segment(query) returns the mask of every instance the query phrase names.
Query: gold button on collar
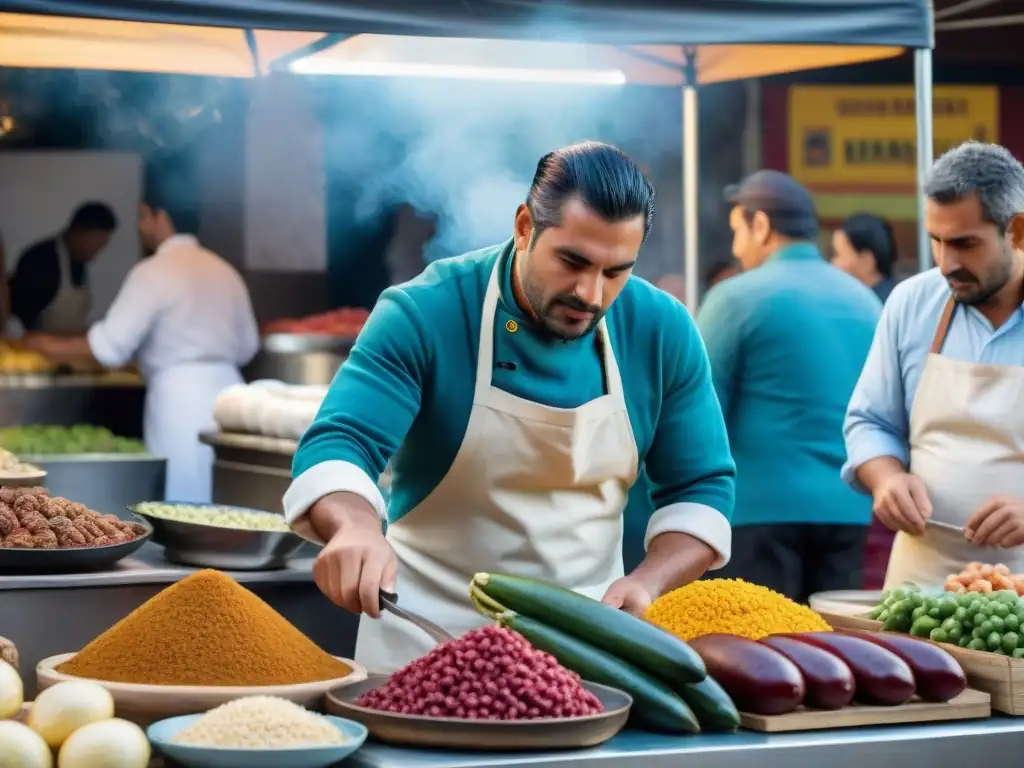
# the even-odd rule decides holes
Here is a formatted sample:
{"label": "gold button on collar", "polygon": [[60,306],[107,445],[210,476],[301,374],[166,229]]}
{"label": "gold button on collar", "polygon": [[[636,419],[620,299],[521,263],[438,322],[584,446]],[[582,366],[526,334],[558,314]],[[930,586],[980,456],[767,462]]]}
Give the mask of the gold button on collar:
{"label": "gold button on collar", "polygon": [[505,324],[506,329],[509,333],[513,333],[517,332],[518,328],[518,324],[515,320],[509,319]]}

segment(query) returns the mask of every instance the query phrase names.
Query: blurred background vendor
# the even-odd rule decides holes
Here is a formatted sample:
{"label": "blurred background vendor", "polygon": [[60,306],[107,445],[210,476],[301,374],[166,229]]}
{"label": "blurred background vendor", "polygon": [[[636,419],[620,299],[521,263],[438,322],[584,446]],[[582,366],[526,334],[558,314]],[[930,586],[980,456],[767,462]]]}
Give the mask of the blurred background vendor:
{"label": "blurred background vendor", "polygon": [[194,503],[211,502],[212,450],[198,441],[199,433],[213,428],[213,405],[218,394],[227,387],[243,381],[239,370],[259,351],[259,333],[246,286],[237,271],[223,259],[202,247],[194,235],[191,211],[154,188],[140,207],[139,228],[142,243],[153,255],[133,266],[106,316],[90,328],[86,336],[63,338],[47,334],[28,334],[24,345],[58,362],[93,359],[104,367],[119,368],[136,358],[147,385],[143,432],[148,450],[168,459],[166,499]]}
{"label": "blurred background vendor", "polygon": [[884,218],[868,213],[858,213],[849,217],[833,232],[832,243],[833,252],[831,264],[855,277],[874,291],[877,297],[884,303],[897,283],[892,272],[898,257],[896,241],[892,225]]}
{"label": "blurred background vendor", "polygon": [[29,247],[22,253],[10,282],[11,310],[25,330],[64,335],[83,334],[88,327],[87,319],[91,306],[91,295],[88,284],[88,267],[108,244],[117,226],[115,214],[108,205],[98,202],[88,202],[78,207],[64,231]]}

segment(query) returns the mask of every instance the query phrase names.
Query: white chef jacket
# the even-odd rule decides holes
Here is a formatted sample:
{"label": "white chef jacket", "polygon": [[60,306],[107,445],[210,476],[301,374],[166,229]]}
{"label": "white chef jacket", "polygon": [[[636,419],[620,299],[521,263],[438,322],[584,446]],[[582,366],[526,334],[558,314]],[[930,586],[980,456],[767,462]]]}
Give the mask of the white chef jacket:
{"label": "white chef jacket", "polygon": [[135,357],[148,384],[144,430],[148,450],[168,458],[167,499],[201,504],[209,501],[212,451],[198,442],[198,433],[213,427],[213,405],[220,391],[241,381],[239,368],[249,362],[259,349],[259,333],[246,286],[239,274],[229,263],[202,247],[192,235],[177,235],[164,242],[153,256],[133,266],[107,315],[89,329],[88,340],[95,359],[106,367],[121,367]]}

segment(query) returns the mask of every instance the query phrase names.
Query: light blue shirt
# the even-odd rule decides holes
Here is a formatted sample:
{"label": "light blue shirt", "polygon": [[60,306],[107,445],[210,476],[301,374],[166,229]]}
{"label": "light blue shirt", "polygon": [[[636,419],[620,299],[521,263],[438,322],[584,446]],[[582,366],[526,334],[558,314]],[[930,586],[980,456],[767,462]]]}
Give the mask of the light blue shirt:
{"label": "light blue shirt", "polygon": [[[884,307],[867,360],[851,399],[844,425],[847,459],[842,471],[844,481],[863,491],[855,476],[856,469],[870,460],[883,456],[892,456],[909,465],[909,417],[925,363],[944,308],[950,295],[946,278],[935,268],[908,279],[896,286]],[[994,329],[990,321],[975,308],[961,305],[954,314],[941,355],[955,360],[993,365],[1024,366],[1024,310],[1019,308],[1000,328]]]}

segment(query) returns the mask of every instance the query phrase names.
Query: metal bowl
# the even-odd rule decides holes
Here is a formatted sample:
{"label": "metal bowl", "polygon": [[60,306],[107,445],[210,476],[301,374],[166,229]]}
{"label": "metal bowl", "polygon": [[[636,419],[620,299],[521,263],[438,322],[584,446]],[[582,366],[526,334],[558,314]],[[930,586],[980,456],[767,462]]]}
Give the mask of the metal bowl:
{"label": "metal bowl", "polygon": [[41,468],[35,472],[12,475],[6,475],[0,469],[0,487],[31,487],[44,485],[47,475],[47,471]]}
{"label": "metal bowl", "polygon": [[344,688],[328,691],[324,702],[327,713],[353,720],[367,726],[372,737],[390,744],[441,749],[517,751],[528,750],[577,749],[596,746],[613,738],[626,724],[633,701],[628,694],[613,688],[585,681],[581,684],[600,700],[605,709],[603,713],[580,717],[506,721],[488,721],[406,715],[374,710],[356,705],[356,700],[363,694],[386,683],[388,678],[382,675],[370,675],[366,680]]}
{"label": "metal bowl", "polygon": [[[188,566],[232,570],[271,570],[285,567],[287,563],[305,543],[304,539],[292,532],[264,531],[228,528],[189,522],[176,521],[147,514],[138,508],[142,503],[128,506],[130,512],[145,519],[153,528],[153,542],[164,547],[168,561]],[[255,513],[264,511],[225,505],[201,505],[169,501],[159,504],[226,509],[244,513]]]}
{"label": "metal bowl", "polygon": [[36,574],[61,574],[102,570],[108,568],[141,548],[151,537],[153,533],[151,525],[146,522],[140,522],[148,531],[130,542],[105,546],[44,549],[0,548],[0,573],[8,573],[21,575]]}

